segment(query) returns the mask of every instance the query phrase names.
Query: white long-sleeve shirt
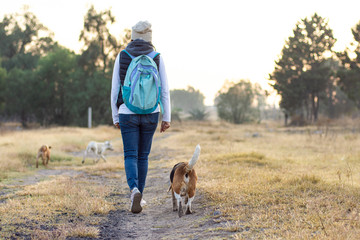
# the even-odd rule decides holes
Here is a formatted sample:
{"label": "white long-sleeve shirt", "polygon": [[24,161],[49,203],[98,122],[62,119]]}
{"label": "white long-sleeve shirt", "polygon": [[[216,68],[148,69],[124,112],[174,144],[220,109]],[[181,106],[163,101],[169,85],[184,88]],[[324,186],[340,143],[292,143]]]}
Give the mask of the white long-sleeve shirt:
{"label": "white long-sleeve shirt", "polygon": [[[119,114],[136,114],[128,109],[125,104],[121,104],[119,108],[117,106],[117,101],[121,83],[120,81],[120,77],[119,73],[120,69],[119,57],[119,53],[116,59],[114,66],[112,79],[111,98],[111,103],[113,123],[115,124],[119,122]],[[160,72],[159,70],[161,85],[161,93],[160,98],[163,108],[162,121],[171,122],[171,112],[170,97],[170,93],[168,83],[167,76],[163,59],[160,54],[159,68]],[[158,106],[153,113],[160,112],[160,107]]]}

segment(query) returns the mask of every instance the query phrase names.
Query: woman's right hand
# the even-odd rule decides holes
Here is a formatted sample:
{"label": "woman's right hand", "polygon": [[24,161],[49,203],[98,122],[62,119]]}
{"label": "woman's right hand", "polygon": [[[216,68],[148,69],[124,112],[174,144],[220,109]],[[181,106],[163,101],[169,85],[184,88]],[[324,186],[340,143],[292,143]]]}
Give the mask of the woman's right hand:
{"label": "woman's right hand", "polygon": [[160,132],[165,132],[169,127],[170,129],[170,122],[168,122],[162,121],[161,125]]}

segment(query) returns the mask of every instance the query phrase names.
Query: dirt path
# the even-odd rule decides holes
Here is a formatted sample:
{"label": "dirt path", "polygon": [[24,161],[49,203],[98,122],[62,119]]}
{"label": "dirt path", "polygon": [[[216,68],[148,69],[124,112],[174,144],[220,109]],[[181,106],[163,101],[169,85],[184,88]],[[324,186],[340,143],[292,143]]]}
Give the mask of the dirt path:
{"label": "dirt path", "polygon": [[[117,210],[112,212],[108,216],[108,221],[104,222],[100,227],[101,230],[100,239],[145,239],[149,240],[168,239],[229,239],[231,233],[214,229],[221,227],[225,227],[225,223],[216,219],[217,212],[206,206],[206,198],[199,192],[198,192],[193,203],[194,214],[186,215],[180,218],[178,217],[177,212],[172,212],[172,205],[171,194],[167,192],[169,185],[169,170],[162,169],[159,165],[155,164],[156,166],[149,170],[146,189],[145,187],[144,198],[148,203],[140,214],[133,214],[129,211],[130,203],[127,186],[121,185],[118,190],[120,193],[113,197],[116,203]],[[125,178],[121,181],[126,184]]]}

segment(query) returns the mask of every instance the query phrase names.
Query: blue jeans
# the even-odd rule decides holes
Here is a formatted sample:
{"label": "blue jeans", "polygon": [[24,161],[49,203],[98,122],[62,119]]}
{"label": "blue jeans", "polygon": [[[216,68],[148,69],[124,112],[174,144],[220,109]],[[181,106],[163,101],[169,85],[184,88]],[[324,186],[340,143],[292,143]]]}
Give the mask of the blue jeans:
{"label": "blue jeans", "polygon": [[125,165],[125,169],[127,180],[130,190],[137,187],[141,193],[143,192],[145,185],[148,168],[148,158],[151,148],[153,136],[157,127],[159,115],[159,113],[153,113],[151,114],[119,114],[119,121],[123,142]]}

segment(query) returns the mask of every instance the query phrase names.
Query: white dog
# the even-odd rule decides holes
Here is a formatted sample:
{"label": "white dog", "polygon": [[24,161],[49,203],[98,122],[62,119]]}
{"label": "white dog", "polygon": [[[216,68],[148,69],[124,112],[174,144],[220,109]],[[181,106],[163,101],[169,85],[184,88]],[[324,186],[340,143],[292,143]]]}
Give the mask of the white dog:
{"label": "white dog", "polygon": [[106,163],[106,159],[104,155],[102,154],[104,154],[106,150],[113,150],[113,148],[110,142],[108,141],[103,142],[99,142],[91,141],[87,146],[86,150],[84,152],[84,156],[82,162],[83,164],[84,162],[86,157],[89,152],[91,151],[96,154],[97,158],[93,161],[97,163],[100,159],[101,157]]}

